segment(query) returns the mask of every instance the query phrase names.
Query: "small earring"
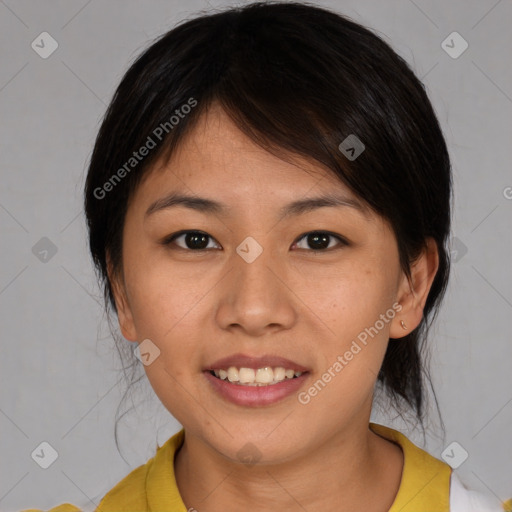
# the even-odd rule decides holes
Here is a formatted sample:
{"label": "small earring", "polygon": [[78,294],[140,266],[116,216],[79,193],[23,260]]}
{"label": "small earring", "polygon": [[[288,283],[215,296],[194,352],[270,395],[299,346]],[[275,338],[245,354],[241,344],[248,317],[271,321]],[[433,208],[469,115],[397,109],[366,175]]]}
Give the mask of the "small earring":
{"label": "small earring", "polygon": [[407,330],[407,327],[404,321],[402,319],[400,322],[401,327],[405,330]]}

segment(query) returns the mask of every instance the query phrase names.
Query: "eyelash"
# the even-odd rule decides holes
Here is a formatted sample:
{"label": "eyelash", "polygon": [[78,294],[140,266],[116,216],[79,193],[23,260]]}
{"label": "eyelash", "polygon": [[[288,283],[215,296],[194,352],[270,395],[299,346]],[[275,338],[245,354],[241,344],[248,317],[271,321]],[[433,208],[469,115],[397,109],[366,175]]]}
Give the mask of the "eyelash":
{"label": "eyelash", "polygon": [[[308,236],[313,234],[320,235],[325,235],[336,239],[340,242],[338,246],[324,249],[299,249],[309,252],[317,253],[328,252],[350,245],[348,241],[339,235],[326,231],[315,230],[302,234],[297,240],[294,245]],[[180,231],[164,238],[161,242],[162,245],[169,246],[173,244],[175,240],[181,236],[189,234],[195,234],[204,235],[212,240],[215,239],[211,236],[204,232],[195,230],[190,230],[188,231]],[[207,248],[201,249],[193,249],[177,246],[176,250],[180,250],[188,252],[195,252],[199,253],[211,250]]]}

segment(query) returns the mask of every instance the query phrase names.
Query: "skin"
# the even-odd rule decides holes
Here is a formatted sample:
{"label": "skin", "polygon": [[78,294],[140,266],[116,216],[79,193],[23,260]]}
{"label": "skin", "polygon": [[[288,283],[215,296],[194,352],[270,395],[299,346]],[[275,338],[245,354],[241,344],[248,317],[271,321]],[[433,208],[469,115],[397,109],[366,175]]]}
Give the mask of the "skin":
{"label": "skin", "polygon": [[[390,338],[400,338],[418,326],[439,260],[433,240],[412,266],[410,282],[400,269],[396,239],[388,223],[370,210],[347,207],[325,207],[278,221],[279,209],[292,201],[335,190],[354,200],[360,200],[321,165],[298,157],[288,162],[264,150],[241,133],[220,108],[214,105],[180,146],[167,165],[156,165],[140,184],[128,207],[123,234],[123,265],[121,274],[110,271],[122,335],[134,343],[149,338],[161,353],[145,370],[150,383],[165,407],[185,427],[185,441],[175,460],[176,480],[185,505],[201,512],[255,509],[262,511],[288,510],[329,511],[388,511],[399,488],[404,456],[398,446],[373,433],[368,427],[375,383]],[[300,404],[295,394],[271,406],[251,408],[234,405],[215,393],[202,373],[202,368],[220,358],[239,353],[255,356],[269,354],[285,357],[311,369],[302,391],[306,390],[347,350],[357,335],[398,302],[403,308],[307,405]],[[175,190],[228,204],[225,215],[199,212],[179,205],[144,216],[150,205]],[[194,251],[183,236],[166,246],[159,241],[181,230],[199,230],[209,234],[207,251]],[[264,248],[261,256],[248,264],[235,250],[250,235]],[[303,235],[313,231],[329,231],[349,240],[346,246],[333,237],[328,240],[329,248],[318,250]],[[250,441],[262,455],[257,464],[246,466],[239,459],[236,453]]]}

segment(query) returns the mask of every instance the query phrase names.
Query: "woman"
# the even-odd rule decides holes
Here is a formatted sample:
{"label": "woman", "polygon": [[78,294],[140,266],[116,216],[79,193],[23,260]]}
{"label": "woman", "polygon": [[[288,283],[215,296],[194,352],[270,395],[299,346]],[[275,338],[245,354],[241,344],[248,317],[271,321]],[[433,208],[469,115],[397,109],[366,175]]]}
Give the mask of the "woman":
{"label": "woman", "polygon": [[[420,422],[425,418],[424,348],[429,326],[443,297],[449,273],[451,174],[447,147],[425,89],[404,61],[376,35],[347,18],[312,5],[289,2],[252,4],[189,20],[162,36],[138,58],[123,78],[101,125],[88,171],[85,198],[91,252],[105,288],[105,301],[115,310],[123,337],[134,345],[154,392],[184,428],[159,448],[154,458],[131,472],[101,499],[96,511],[168,511],[295,510],[403,512],[500,510],[491,501],[463,487],[449,465],[420,449],[395,429],[369,422],[376,388],[385,392],[398,411],[413,410]],[[77,510],[68,504],[51,510]]]}

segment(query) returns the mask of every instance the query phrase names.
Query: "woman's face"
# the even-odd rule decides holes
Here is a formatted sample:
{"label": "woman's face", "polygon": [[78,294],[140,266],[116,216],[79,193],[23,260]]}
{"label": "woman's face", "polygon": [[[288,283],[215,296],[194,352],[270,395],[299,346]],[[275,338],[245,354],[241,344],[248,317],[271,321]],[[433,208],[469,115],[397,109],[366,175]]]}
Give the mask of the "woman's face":
{"label": "woman's face", "polygon": [[[165,168],[155,168],[140,185],[128,208],[124,226],[123,257],[124,281],[116,293],[120,324],[126,339],[145,343],[141,346],[147,377],[163,404],[188,432],[233,461],[249,457],[271,462],[284,461],[306,454],[337,434],[367,429],[374,385],[390,338],[406,334],[400,329],[399,292],[404,283],[395,238],[388,224],[361,204],[358,198],[321,167],[297,158],[295,164],[287,163],[260,148],[238,130],[218,107],[204,116]],[[228,371],[232,379],[282,379],[284,370],[307,370],[298,378],[264,386],[238,385],[211,375],[211,369]],[[290,208],[290,204],[329,194],[344,198],[338,206]],[[220,203],[217,210],[198,202],[165,202],[171,194]],[[198,230],[205,236],[182,235],[169,240],[177,232]]]}

